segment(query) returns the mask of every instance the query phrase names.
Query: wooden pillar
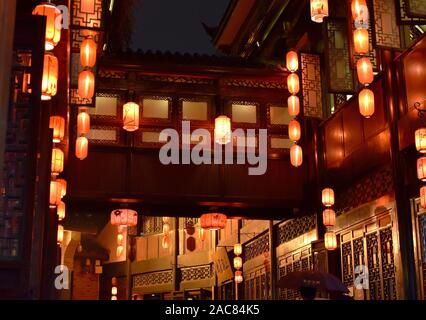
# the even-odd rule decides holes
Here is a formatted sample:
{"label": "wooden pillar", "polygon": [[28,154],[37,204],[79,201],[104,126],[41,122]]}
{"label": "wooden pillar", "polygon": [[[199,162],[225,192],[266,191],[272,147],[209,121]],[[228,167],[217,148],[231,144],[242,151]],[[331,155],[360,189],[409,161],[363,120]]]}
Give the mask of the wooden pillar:
{"label": "wooden pillar", "polygon": [[180,279],[178,263],[179,249],[179,218],[177,217],[175,218],[174,219],[174,229],[175,231],[173,236],[174,236],[173,260],[172,262],[173,268],[173,290],[175,291],[179,291],[180,289]]}
{"label": "wooden pillar", "polygon": [[396,205],[396,222],[399,238],[395,249],[399,251],[400,260],[398,264],[400,268],[399,273],[401,281],[397,282],[397,287],[401,287],[403,296],[398,298],[407,299],[416,299],[416,279],[413,238],[411,219],[411,210],[409,198],[404,183],[404,174],[405,170],[399,149],[398,113],[398,91],[400,90],[397,86],[397,72],[394,61],[394,53],[388,49],[382,52],[382,60],[384,71],[384,104],[387,108],[388,124],[390,130],[391,154],[392,168]]}
{"label": "wooden pillar", "polygon": [[269,250],[270,254],[271,274],[270,279],[271,297],[272,301],[277,299],[277,276],[278,272],[276,254],[276,245],[275,247],[276,242],[275,240],[276,238],[273,220],[269,220]]}

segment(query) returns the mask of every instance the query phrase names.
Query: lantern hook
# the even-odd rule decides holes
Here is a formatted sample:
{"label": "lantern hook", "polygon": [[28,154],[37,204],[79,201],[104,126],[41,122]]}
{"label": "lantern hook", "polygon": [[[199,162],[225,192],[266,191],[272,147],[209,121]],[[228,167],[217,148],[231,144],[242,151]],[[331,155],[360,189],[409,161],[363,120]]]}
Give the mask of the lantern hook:
{"label": "lantern hook", "polygon": [[424,107],[422,107],[423,104],[424,106],[426,101],[425,99],[423,102],[415,102],[413,107],[417,110],[419,118],[423,119],[424,118],[424,114],[426,111],[425,105]]}

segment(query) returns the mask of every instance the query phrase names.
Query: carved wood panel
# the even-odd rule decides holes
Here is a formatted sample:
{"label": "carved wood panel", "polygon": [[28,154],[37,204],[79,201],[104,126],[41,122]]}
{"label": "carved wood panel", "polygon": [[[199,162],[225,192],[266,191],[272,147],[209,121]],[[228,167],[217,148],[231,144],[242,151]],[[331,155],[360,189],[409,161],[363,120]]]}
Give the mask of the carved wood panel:
{"label": "carved wood panel", "polygon": [[304,116],[321,118],[323,117],[322,102],[321,70],[321,63],[319,55],[302,53],[301,56],[302,80],[303,104],[303,108]]}

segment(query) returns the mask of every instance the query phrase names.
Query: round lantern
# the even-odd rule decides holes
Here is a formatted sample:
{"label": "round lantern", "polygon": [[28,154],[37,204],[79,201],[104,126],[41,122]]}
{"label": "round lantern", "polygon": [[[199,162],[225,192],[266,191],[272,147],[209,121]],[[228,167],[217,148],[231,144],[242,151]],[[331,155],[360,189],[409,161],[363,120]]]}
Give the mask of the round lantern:
{"label": "round lantern", "polygon": [[66,207],[64,202],[62,201],[61,200],[58,206],[57,205],[57,210],[58,220],[61,221],[64,219],[65,219],[66,213]]}
{"label": "round lantern", "polygon": [[421,153],[426,153],[426,128],[421,128],[415,131],[415,143],[417,151]]}
{"label": "round lantern", "polygon": [[299,76],[297,74],[293,73],[294,74],[290,74],[287,79],[287,84],[289,92],[293,95],[295,95],[299,92],[300,88]]}
{"label": "round lantern", "polygon": [[300,111],[300,101],[298,96],[295,96],[293,95],[288,98],[288,111],[289,115],[295,117],[299,115]]}
{"label": "round lantern", "polygon": [[52,175],[54,175],[56,176],[63,172],[64,166],[64,154],[62,150],[58,148],[53,148],[52,150],[51,167]]}
{"label": "round lantern", "polygon": [[296,72],[298,69],[299,68],[298,55],[295,51],[291,51],[287,53],[286,58],[286,66],[288,71],[292,72]]}
{"label": "round lantern", "polygon": [[123,106],[123,129],[127,131],[131,132],[135,131],[139,129],[139,105],[133,102],[129,102],[124,105]]}
{"label": "round lantern", "polygon": [[62,225],[58,225],[57,236],[57,241],[58,245],[61,245],[63,243],[64,235],[64,229]]}
{"label": "round lantern", "polygon": [[362,115],[366,118],[370,118],[374,113],[375,109],[374,92],[368,89],[363,89],[359,94],[358,101],[359,99],[359,110],[361,114]]}
{"label": "round lantern", "polygon": [[42,94],[41,99],[45,101],[47,100],[51,100],[52,97],[56,95],[57,91],[58,75],[58,59],[54,55],[50,53],[46,53],[44,56],[44,60],[42,80]]}
{"label": "round lantern", "polygon": [[238,270],[235,273],[235,282],[238,283],[242,283],[243,281],[243,275],[242,271]]}
{"label": "round lantern", "polygon": [[87,112],[87,111],[83,109],[81,112],[79,112],[77,119],[77,135],[79,136],[88,134],[90,130],[90,116]]}
{"label": "round lantern", "polygon": [[366,0],[352,0],[351,7],[352,17],[356,25],[360,25],[364,24],[365,28],[367,26],[369,14],[367,5]]}
{"label": "round lantern", "polygon": [[117,295],[117,290],[118,292],[117,287],[113,286],[115,287],[112,287],[111,292],[112,295]]}
{"label": "round lantern", "polygon": [[95,78],[93,73],[88,70],[84,70],[86,71],[82,71],[79,75],[78,82],[78,96],[82,99],[92,99],[94,95]]}
{"label": "round lantern", "polygon": [[322,202],[324,206],[329,207],[333,206],[335,202],[335,198],[333,189],[329,188],[324,188],[322,191]]}
{"label": "round lantern", "polygon": [[372,83],[374,79],[373,68],[372,64],[369,58],[364,57],[364,58],[359,59],[357,62],[357,74],[359,82],[364,85],[367,85]]}
{"label": "round lantern", "polygon": [[85,68],[91,68],[95,66],[96,62],[96,56],[97,46],[95,41],[91,38],[86,38],[88,39],[83,40],[80,46],[80,61],[81,65]]}
{"label": "round lantern", "polygon": [[238,256],[236,257],[234,257],[233,264],[235,269],[237,269],[237,270],[242,268],[243,263],[242,262],[242,258]]}
{"label": "round lantern", "polygon": [[170,230],[170,226],[169,223],[163,223],[163,234],[168,234]]}
{"label": "round lantern", "polygon": [[426,186],[423,186],[420,190],[420,203],[422,208],[426,209]]}
{"label": "round lantern", "polygon": [[128,226],[132,227],[137,225],[138,217],[138,215],[136,211],[128,209],[116,209],[118,210],[113,210],[111,213],[111,224],[113,225],[124,226]]}
{"label": "round lantern", "polygon": [[163,249],[168,249],[170,244],[169,236],[167,235],[163,235],[162,241],[162,245]]}
{"label": "round lantern", "polygon": [[295,167],[299,167],[302,165],[303,161],[303,153],[302,148],[298,145],[294,144],[290,149],[290,158],[291,164]]}
{"label": "round lantern", "polygon": [[214,128],[215,141],[216,143],[224,145],[230,142],[231,142],[231,119],[225,115],[221,115],[215,119],[215,130]]}
{"label": "round lantern", "polygon": [[121,257],[123,253],[124,249],[123,245],[118,245],[116,249],[116,254],[117,258]]}
{"label": "round lantern", "polygon": [[67,184],[66,180],[62,179],[57,179],[56,181],[60,183],[61,189],[61,198],[62,198],[66,195],[67,189]]}
{"label": "round lantern", "polygon": [[84,160],[88,155],[88,140],[86,137],[82,136],[83,137],[78,137],[76,140],[76,148],[75,146],[76,157],[81,160]]}
{"label": "round lantern", "polygon": [[301,130],[300,123],[296,120],[292,120],[288,125],[288,132],[290,140],[294,141],[292,142],[297,142],[301,137]]}
{"label": "round lantern", "polygon": [[200,227],[198,233],[199,238],[201,241],[205,241],[206,237],[206,230]]}
{"label": "round lantern", "polygon": [[234,254],[238,256],[242,254],[242,244],[240,243],[238,243],[234,245]]}
{"label": "round lantern", "polygon": [[310,2],[311,16],[312,21],[316,22],[317,23],[322,23],[324,18],[328,16],[329,14],[328,4],[328,0],[311,0]]}
{"label": "round lantern", "polygon": [[123,244],[124,236],[122,233],[118,233],[117,236],[117,245],[121,245]]}
{"label": "round lantern", "polygon": [[336,249],[337,247],[337,237],[335,233],[330,231],[325,233],[324,238],[325,247],[326,249],[331,251]]}
{"label": "round lantern", "polygon": [[354,32],[354,49],[355,53],[362,54],[366,54],[369,50],[369,37],[368,30],[366,29],[356,29]]}
{"label": "round lantern", "polygon": [[211,230],[215,230],[224,229],[226,226],[227,219],[226,215],[219,213],[206,213],[208,214],[203,214],[200,218],[200,222],[201,228]]}
{"label": "round lantern", "polygon": [[418,179],[422,181],[426,181],[426,157],[422,157],[417,160],[417,175]]}
{"label": "round lantern", "polygon": [[61,11],[54,5],[50,3],[44,3],[36,6],[32,13],[34,15],[40,15],[46,17],[46,22],[45,45],[45,50],[49,51],[53,49],[59,42],[61,37],[61,30],[62,26],[61,21]]}
{"label": "round lantern", "polygon": [[324,226],[330,226],[330,227],[335,225],[336,221],[336,215],[334,210],[332,209],[325,209],[323,212],[323,222]]}
{"label": "round lantern", "polygon": [[50,195],[49,199],[50,208],[54,208],[58,206],[60,204],[61,200],[62,190],[61,185],[58,181],[54,180],[53,179],[50,183]]}
{"label": "round lantern", "polygon": [[65,134],[65,120],[63,117],[57,116],[51,116],[50,119],[49,124],[49,128],[54,130],[53,131],[53,142],[57,143],[61,142],[64,138]]}

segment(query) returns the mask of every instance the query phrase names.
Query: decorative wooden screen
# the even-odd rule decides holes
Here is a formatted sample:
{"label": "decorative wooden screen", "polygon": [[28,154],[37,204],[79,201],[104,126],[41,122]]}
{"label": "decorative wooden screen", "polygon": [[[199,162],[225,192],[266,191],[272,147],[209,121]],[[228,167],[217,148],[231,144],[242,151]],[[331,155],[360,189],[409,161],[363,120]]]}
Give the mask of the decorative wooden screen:
{"label": "decorative wooden screen", "polygon": [[270,298],[270,273],[268,269],[263,266],[262,267],[248,271],[244,271],[244,295],[245,293],[244,299],[249,300],[266,300]]}
{"label": "decorative wooden screen", "polygon": [[373,5],[375,29],[375,43],[377,47],[392,48],[400,48],[401,44],[399,26],[395,23],[397,19],[395,6],[393,1],[385,0],[373,0],[374,5]]}
{"label": "decorative wooden screen", "polygon": [[416,261],[417,280],[418,294],[418,298],[421,299],[426,300],[426,211],[421,208],[419,199],[412,202],[413,210],[413,221],[415,237],[414,239],[416,244],[417,250],[415,251]]}
{"label": "decorative wooden screen", "polygon": [[398,23],[406,25],[417,25],[426,24],[426,3],[422,0],[396,0],[398,9],[397,12]]}
{"label": "decorative wooden screen", "polygon": [[311,117],[322,118],[323,114],[322,105],[323,105],[322,98],[321,73],[321,68],[320,70],[321,63],[319,55],[302,53],[301,55],[302,77],[303,105],[304,116]]}

